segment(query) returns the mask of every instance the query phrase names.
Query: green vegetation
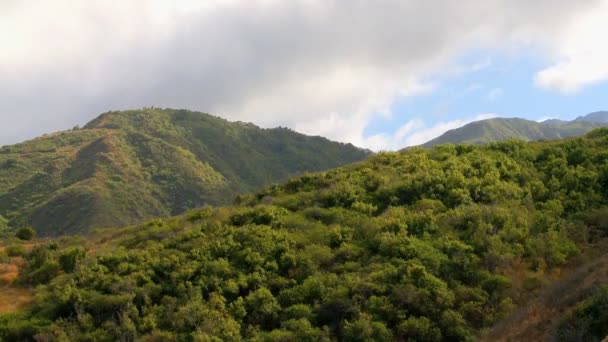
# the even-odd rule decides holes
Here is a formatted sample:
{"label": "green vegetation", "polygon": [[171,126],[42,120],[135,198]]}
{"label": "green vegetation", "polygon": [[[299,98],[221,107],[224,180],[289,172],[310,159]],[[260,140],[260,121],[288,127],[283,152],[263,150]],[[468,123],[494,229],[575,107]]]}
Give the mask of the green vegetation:
{"label": "green vegetation", "polygon": [[36,232],[33,228],[29,227],[23,227],[19,229],[16,231],[15,236],[21,240],[31,240],[35,237],[36,233]]}
{"label": "green vegetation", "polygon": [[25,247],[19,244],[12,244],[6,247],[6,255],[9,257],[18,257],[26,255],[27,251],[26,251]]}
{"label": "green vegetation", "polygon": [[595,112],[578,118],[572,121],[550,120],[539,122],[517,118],[498,118],[476,121],[459,128],[448,131],[439,137],[423,144],[428,147],[440,144],[449,143],[459,143],[482,144],[497,141],[502,141],[510,139],[518,139],[530,141],[557,139],[583,135],[596,128],[608,125],[608,112]]}
{"label": "green vegetation", "polygon": [[[154,217],[165,217],[207,204],[229,204],[236,194],[256,190],[273,183],[310,171],[320,171],[364,159],[369,153],[353,146],[333,142],[320,137],[309,137],[284,128],[262,129],[250,124],[230,122],[210,115],[183,110],[159,109],[145,109],[132,111],[104,113],[83,128],[48,135],[19,144],[0,148],[0,213],[11,227],[33,226],[42,236],[81,233],[97,227],[122,226]],[[0,235],[4,229],[5,221],[0,218]]]}
{"label": "green vegetation", "polygon": [[4,217],[0,215],[0,239],[3,238],[7,237],[10,233],[9,231],[8,220],[4,218]]}
{"label": "green vegetation", "polygon": [[590,296],[577,305],[565,316],[558,329],[557,336],[560,341],[602,341],[608,334],[608,286],[604,285],[596,288]]}
{"label": "green vegetation", "polygon": [[404,340],[431,341],[464,341],[473,339],[481,330],[492,325],[526,300],[525,287],[530,284],[514,277],[514,270],[525,269],[539,276],[559,270],[589,244],[605,239],[608,196],[608,129],[599,129],[579,139],[532,143],[509,141],[479,146],[446,144],[429,150],[416,148],[396,153],[380,153],[367,161],[322,173],[304,175],[256,193],[240,196],[233,207],[195,209],[171,219],[156,219],[131,227],[105,230],[87,240],[73,237],[40,244],[29,252],[18,282],[37,287],[37,294],[31,306],[0,318],[0,337],[6,340],[159,341],[229,341],[248,340],[289,341],[381,341]]}

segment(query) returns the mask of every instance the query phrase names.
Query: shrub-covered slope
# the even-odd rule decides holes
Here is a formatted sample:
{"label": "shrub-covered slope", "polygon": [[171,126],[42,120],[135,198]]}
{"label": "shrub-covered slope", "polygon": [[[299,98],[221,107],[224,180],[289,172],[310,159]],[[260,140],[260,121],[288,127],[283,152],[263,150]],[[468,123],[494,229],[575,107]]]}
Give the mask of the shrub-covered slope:
{"label": "shrub-covered slope", "polygon": [[367,161],[325,172],[293,178],[284,184],[238,198],[238,204],[230,207],[197,209],[170,219],[156,219],[141,225],[102,232],[88,240],[65,239],[40,245],[26,255],[20,284],[40,285],[32,305],[18,312],[0,317],[0,336],[6,340],[32,339],[45,340],[236,341],[240,340],[307,341],[339,340],[352,341],[468,341],[530,298],[589,245],[602,240],[608,231],[605,217],[608,198],[608,129],[599,129],[582,138],[538,143],[511,141],[484,145],[441,145],[429,150],[420,148],[374,156]]}
{"label": "shrub-covered slope", "polygon": [[353,146],[332,142],[323,138],[306,136],[283,128],[262,129],[250,124],[230,122],[210,115],[183,110],[144,109],[131,111],[104,113],[81,129],[56,133],[0,149],[0,215],[9,221],[9,226],[33,225],[43,236],[82,232],[94,227],[120,226],[137,222],[147,218],[172,215],[206,204],[227,204],[239,193],[259,189],[264,186],[309,171],[320,171],[364,159],[369,153]]}

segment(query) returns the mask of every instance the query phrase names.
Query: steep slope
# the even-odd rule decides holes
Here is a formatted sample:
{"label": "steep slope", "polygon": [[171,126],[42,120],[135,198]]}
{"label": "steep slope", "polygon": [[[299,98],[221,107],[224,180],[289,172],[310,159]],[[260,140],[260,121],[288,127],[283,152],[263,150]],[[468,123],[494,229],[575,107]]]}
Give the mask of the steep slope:
{"label": "steep slope", "polygon": [[600,114],[605,112],[596,112],[588,115],[584,117],[580,117],[572,121],[550,120],[539,122],[518,118],[498,118],[476,121],[459,128],[451,130],[436,138],[422,145],[428,147],[445,143],[459,143],[482,144],[494,141],[501,141],[511,139],[520,139],[529,141],[559,139],[569,137],[582,135],[596,128],[608,125],[608,115]]}
{"label": "steep slope", "polygon": [[0,216],[8,219],[11,226],[33,225],[43,236],[83,232],[95,227],[120,226],[153,217],[173,215],[206,204],[225,204],[230,202],[236,194],[253,190],[304,172],[318,171],[361,160],[367,157],[368,152],[349,145],[332,142],[323,138],[306,136],[283,128],[261,129],[251,124],[234,123],[206,114],[182,110],[145,109],[130,111],[104,113],[81,129],[52,134],[19,144],[0,148]]}
{"label": "steep slope", "polygon": [[[369,160],[321,173],[304,175],[253,194],[239,196],[237,204],[228,207],[195,209],[177,217],[152,220],[139,225],[100,232],[86,240],[75,237],[43,243],[26,255],[18,284],[38,286],[31,306],[0,318],[0,340],[44,340],[239,341],[469,341],[541,292],[545,285],[555,281],[590,247],[598,246],[608,237],[608,129],[598,129],[583,137],[557,141],[534,142],[510,141],[483,145],[442,145],[429,149],[417,148],[373,156]],[[608,326],[608,322],[597,322],[601,330]]]}
{"label": "steep slope", "polygon": [[[483,335],[481,341],[495,342],[504,341],[601,341],[608,336],[608,286],[608,254],[594,255],[593,259],[582,265],[569,274],[542,291],[536,298],[523,306],[507,317]],[[601,250],[606,251],[606,246],[602,246]]]}

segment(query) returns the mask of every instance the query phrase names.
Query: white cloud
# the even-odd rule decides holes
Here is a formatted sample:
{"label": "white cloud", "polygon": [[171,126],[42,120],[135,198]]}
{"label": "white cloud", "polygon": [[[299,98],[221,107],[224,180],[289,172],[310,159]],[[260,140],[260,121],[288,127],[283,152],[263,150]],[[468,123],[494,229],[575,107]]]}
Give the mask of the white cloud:
{"label": "white cloud", "polygon": [[[263,126],[286,125],[295,129],[365,146],[381,145],[382,136],[364,137],[364,129],[376,116],[390,116],[390,108],[397,99],[430,91],[434,85],[426,83],[427,76],[439,74],[456,57],[470,49],[544,42],[549,37],[561,37],[561,26],[599,1],[569,1],[477,0],[447,1],[381,0],[372,4],[361,1],[293,0],[202,1],[88,0],[5,0],[0,2],[0,119],[7,124],[0,128],[0,144],[13,142],[53,130],[68,128],[106,110],[151,106],[187,108],[215,113],[230,119],[252,121]],[[491,61],[482,60],[462,72],[472,72],[489,66]]]}
{"label": "white cloud", "polygon": [[541,122],[549,120],[558,119],[560,118],[557,116],[544,116],[542,117],[541,117],[535,120],[537,122]]}
{"label": "white cloud", "polygon": [[493,101],[501,97],[504,93],[504,92],[502,88],[495,88],[488,92],[487,97],[488,100]]}
{"label": "white cloud", "polygon": [[366,141],[366,145],[375,150],[396,150],[411,146],[421,145],[437,137],[450,130],[458,128],[474,121],[483,120],[498,117],[496,113],[484,113],[472,117],[438,122],[430,126],[426,126],[423,120],[419,118],[412,119],[403,125],[392,135],[386,134],[379,134],[372,136]]}
{"label": "white cloud", "polygon": [[608,30],[608,1],[604,0],[599,7],[591,9],[579,15],[568,25],[563,38],[555,42],[555,53],[558,59],[556,63],[538,72],[535,78],[536,84],[541,87],[555,90],[565,93],[573,93],[585,86],[594,84],[608,79],[608,46],[605,35]]}

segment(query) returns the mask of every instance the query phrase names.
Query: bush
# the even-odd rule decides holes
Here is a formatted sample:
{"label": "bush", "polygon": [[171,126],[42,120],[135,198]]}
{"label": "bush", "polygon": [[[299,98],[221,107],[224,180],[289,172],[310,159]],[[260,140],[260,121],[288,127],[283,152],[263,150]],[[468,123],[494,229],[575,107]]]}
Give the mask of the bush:
{"label": "bush", "polygon": [[558,327],[557,336],[559,340],[568,341],[583,341],[602,340],[608,333],[608,286],[601,286],[594,291],[590,296],[577,305],[567,314]]}
{"label": "bush", "polygon": [[16,244],[12,244],[14,245],[7,246],[6,249],[6,254],[10,257],[12,257],[25,256],[27,252],[24,246]]}
{"label": "bush", "polygon": [[0,264],[5,263],[6,263],[9,261],[8,254],[7,256],[6,252],[0,252]]}
{"label": "bush", "polygon": [[75,247],[66,250],[60,255],[59,260],[61,267],[65,272],[69,273],[73,272],[77,264],[80,260],[84,259],[85,253],[84,249],[80,247]]}
{"label": "bush", "polygon": [[38,268],[29,273],[25,278],[29,284],[35,285],[48,283],[49,281],[59,274],[61,269],[60,264],[55,261],[51,260],[43,264]]}
{"label": "bush", "polygon": [[20,239],[21,240],[31,240],[35,237],[36,233],[36,232],[33,228],[29,227],[21,227],[16,233],[16,237]]}

